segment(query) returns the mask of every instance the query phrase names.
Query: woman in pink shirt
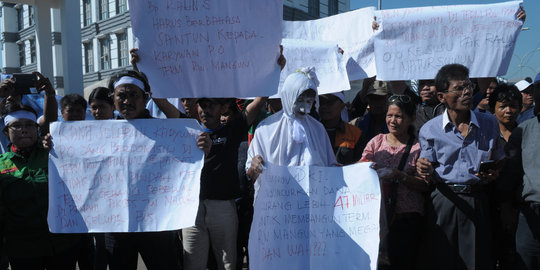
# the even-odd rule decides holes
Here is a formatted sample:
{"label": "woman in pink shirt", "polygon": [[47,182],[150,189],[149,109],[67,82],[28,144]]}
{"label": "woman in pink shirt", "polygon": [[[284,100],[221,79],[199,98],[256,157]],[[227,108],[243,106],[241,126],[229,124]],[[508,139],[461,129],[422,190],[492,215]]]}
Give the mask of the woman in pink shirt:
{"label": "woman in pink shirt", "polygon": [[430,189],[428,180],[416,175],[416,162],[420,153],[420,147],[416,138],[413,124],[415,119],[415,106],[408,95],[394,95],[389,98],[385,121],[389,130],[389,134],[379,134],[369,141],[364,150],[361,160],[374,162],[374,166],[379,176],[386,209],[388,226],[387,247],[391,265],[393,269],[415,269],[415,262],[422,231],[424,207],[424,193]]}

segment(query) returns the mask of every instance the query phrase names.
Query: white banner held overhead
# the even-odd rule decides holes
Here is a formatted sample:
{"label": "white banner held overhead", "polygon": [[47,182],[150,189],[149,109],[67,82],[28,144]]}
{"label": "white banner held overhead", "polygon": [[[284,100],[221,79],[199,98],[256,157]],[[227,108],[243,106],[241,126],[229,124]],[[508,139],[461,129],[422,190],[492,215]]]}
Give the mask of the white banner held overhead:
{"label": "white banner held overhead", "polygon": [[345,62],[343,60],[343,56],[339,53],[337,44],[333,43],[312,41],[300,40],[283,39],[282,44],[284,48],[283,53],[287,61],[285,68],[281,72],[279,89],[281,89],[287,76],[295,72],[301,67],[315,67],[315,71],[320,84],[318,88],[318,94],[332,93],[344,90],[349,90],[350,86],[345,66]]}
{"label": "white banner held overhead", "polygon": [[152,0],[140,1],[130,0],[130,12],[133,31],[139,51],[140,58],[139,69],[148,76],[154,97],[179,97],[183,98],[202,97],[241,97],[268,96],[277,92],[280,68],[277,62],[281,37],[281,28],[283,5],[282,0],[256,0],[244,1],[240,4],[236,1],[212,1],[208,0],[190,1],[174,1]]}
{"label": "white banner held overhead", "polygon": [[334,269],[338,266],[343,269],[376,269],[379,243],[379,229],[380,193],[379,181],[376,172],[369,167],[371,163],[362,163],[343,167],[282,167],[269,164],[258,179],[261,184],[254,206],[254,213],[249,242],[250,269]]}
{"label": "white banner held overhead", "polygon": [[374,55],[373,40],[372,41],[373,34],[372,25],[375,7],[366,7],[368,8],[359,9],[315,20],[307,21],[283,21],[283,38],[292,39],[300,39],[314,41],[321,41],[335,43],[344,50],[344,55],[347,62],[347,71],[350,80],[357,80],[375,76],[376,72]]}
{"label": "white banner held overhead", "polygon": [[377,66],[377,79],[386,80],[433,79],[440,68],[445,65],[456,63],[464,65],[470,69],[470,77],[493,77],[506,74],[514,49],[515,43],[523,23],[516,18],[521,1],[514,1],[502,3],[485,5],[466,5],[423,7],[376,11],[377,20],[380,20],[380,30],[375,37],[375,51]]}
{"label": "white banner held overhead", "polygon": [[194,225],[199,202],[200,176],[203,163],[203,152],[197,147],[196,140],[202,129],[194,119],[141,119],[132,121],[118,120],[55,122],[50,126],[54,146],[49,155],[49,201],[48,222],[51,233],[119,232],[134,232],[176,230]]}

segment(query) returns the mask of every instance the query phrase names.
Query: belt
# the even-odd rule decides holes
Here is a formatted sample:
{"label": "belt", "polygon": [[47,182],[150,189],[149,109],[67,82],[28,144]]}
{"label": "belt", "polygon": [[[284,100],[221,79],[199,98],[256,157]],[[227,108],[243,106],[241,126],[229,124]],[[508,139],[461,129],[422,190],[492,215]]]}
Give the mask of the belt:
{"label": "belt", "polygon": [[478,184],[446,184],[447,187],[452,191],[457,194],[470,194],[482,192],[486,191],[486,185]]}

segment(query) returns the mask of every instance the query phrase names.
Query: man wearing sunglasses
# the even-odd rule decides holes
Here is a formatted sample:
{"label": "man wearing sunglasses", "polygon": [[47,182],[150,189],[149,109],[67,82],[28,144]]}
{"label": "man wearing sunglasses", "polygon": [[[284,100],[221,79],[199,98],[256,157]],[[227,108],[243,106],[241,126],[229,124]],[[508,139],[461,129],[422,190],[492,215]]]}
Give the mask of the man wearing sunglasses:
{"label": "man wearing sunglasses", "polygon": [[[491,169],[480,170],[480,163],[489,160],[502,160],[505,155],[499,139],[498,122],[490,115],[472,111],[473,103],[473,86],[469,79],[469,71],[465,66],[458,64],[451,64],[441,67],[435,79],[438,99],[446,106],[446,111],[428,122],[420,129],[419,140],[422,150],[417,165],[418,174],[426,177],[430,176],[435,188],[430,195],[426,215],[428,220],[425,263],[427,263],[427,269],[493,269],[489,204],[486,184],[496,179],[499,171]],[[429,169],[429,163],[433,164],[433,173]]]}

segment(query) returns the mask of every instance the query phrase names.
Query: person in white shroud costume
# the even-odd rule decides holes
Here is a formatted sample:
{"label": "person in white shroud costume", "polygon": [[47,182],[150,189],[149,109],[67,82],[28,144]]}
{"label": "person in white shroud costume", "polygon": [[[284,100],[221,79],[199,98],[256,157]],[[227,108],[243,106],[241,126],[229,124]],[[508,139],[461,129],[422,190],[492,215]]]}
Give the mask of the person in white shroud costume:
{"label": "person in white shroud costume", "polygon": [[[309,114],[314,102],[317,109],[317,88],[319,83],[313,68],[303,68],[287,77],[279,94],[283,106],[282,110],[269,117],[260,123],[255,132],[254,138],[249,147],[246,165],[248,176],[252,182],[256,180],[262,171],[265,163],[281,166],[301,166],[305,165],[322,166],[333,166],[337,164],[327,133],[323,125]],[[259,184],[256,182],[256,190]]]}

